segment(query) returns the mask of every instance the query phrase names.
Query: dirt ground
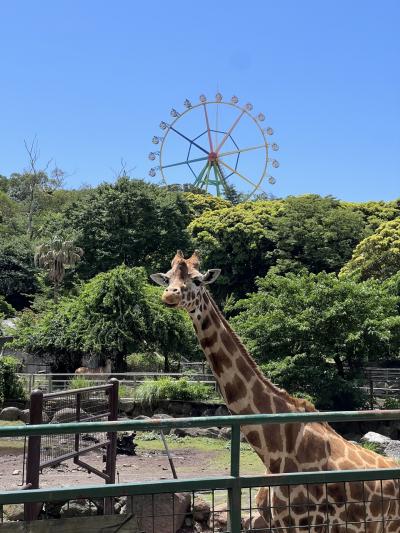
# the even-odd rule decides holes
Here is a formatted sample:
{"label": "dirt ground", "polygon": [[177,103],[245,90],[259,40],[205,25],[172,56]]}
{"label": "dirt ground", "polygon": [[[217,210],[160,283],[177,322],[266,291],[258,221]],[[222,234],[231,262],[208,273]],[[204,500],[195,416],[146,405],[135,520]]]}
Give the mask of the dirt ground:
{"label": "dirt ground", "polygon": [[[182,439],[167,438],[169,448],[172,455],[178,478],[189,478],[202,477],[210,475],[225,475],[229,473],[229,442],[214,439],[199,437],[186,437]],[[116,482],[124,483],[136,481],[172,479],[172,474],[166,453],[158,436],[151,440],[145,434],[137,439],[137,456],[117,455],[117,477]],[[0,440],[0,490],[7,490],[18,489],[22,484],[23,462],[23,441],[4,441]],[[40,478],[40,487],[61,487],[77,485],[105,483],[98,476],[89,473],[82,468],[74,464],[71,459],[55,467],[44,469]],[[242,445],[242,474],[262,475],[264,471],[261,461],[247,445]],[[104,469],[101,450],[86,454],[82,460],[99,469]]]}

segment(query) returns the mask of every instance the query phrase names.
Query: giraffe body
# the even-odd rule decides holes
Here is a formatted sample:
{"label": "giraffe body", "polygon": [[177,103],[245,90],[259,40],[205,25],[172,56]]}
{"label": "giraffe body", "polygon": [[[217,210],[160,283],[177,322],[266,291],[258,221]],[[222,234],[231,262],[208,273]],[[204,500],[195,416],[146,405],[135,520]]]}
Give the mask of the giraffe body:
{"label": "giraffe body", "polygon": [[[266,378],[249,354],[218,308],[205,287],[219,275],[219,270],[212,270],[203,275],[198,271],[199,259],[196,253],[186,261],[179,251],[172,262],[172,268],[168,273],[152,275],[153,280],[166,286],[163,296],[164,303],[171,307],[182,307],[189,311],[197,336],[229,410],[233,415],[316,411],[309,402],[291,397],[287,392],[277,387]],[[342,483],[307,486],[261,488],[257,496],[257,505],[267,525],[279,531],[295,531],[313,533],[392,533],[400,531],[399,480]],[[347,441],[338,434],[327,423],[283,424],[244,426],[242,430],[247,440],[264,463],[268,472],[272,474],[287,472],[382,468],[398,467],[395,462]]]}

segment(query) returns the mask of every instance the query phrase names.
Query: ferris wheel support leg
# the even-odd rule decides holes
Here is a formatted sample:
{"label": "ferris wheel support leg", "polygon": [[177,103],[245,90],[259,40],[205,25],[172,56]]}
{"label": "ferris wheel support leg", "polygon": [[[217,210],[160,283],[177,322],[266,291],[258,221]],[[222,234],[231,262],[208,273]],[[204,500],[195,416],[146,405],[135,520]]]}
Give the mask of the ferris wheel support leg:
{"label": "ferris wheel support leg", "polygon": [[194,186],[196,187],[203,188],[200,186],[204,183],[203,180],[203,176],[207,169],[209,165],[208,160],[207,162],[203,168],[200,172],[196,179],[194,183]]}

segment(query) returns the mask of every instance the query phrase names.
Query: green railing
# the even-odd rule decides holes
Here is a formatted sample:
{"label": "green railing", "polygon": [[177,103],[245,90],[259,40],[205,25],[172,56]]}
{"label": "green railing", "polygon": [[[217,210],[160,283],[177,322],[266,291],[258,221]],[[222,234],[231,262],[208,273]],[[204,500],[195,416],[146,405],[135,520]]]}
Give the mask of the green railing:
{"label": "green railing", "polygon": [[232,427],[230,476],[166,480],[104,485],[88,485],[73,487],[18,490],[0,492],[0,506],[5,504],[26,503],[91,498],[101,498],[123,496],[156,494],[224,489],[228,491],[230,503],[230,533],[241,533],[241,490],[247,488],[270,486],[289,486],[307,484],[400,479],[400,468],[382,469],[302,472],[278,474],[263,476],[240,476],[240,427],[247,425],[287,424],[294,423],[327,422],[383,421],[400,420],[400,410],[381,411],[288,413],[271,415],[254,415],[146,420],[135,420],[112,422],[92,422],[0,427],[0,437],[16,437],[71,434],[88,432],[92,433],[110,431],[154,430],[182,428]]}

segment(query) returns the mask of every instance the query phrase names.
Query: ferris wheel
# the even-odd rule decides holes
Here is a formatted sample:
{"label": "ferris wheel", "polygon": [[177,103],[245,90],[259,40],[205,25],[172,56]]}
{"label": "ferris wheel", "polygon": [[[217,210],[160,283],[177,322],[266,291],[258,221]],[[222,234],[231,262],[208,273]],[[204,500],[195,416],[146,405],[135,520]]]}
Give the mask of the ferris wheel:
{"label": "ferris wheel", "polygon": [[278,144],[269,142],[269,137],[275,133],[271,127],[262,127],[266,117],[263,113],[253,114],[253,106],[250,102],[239,106],[239,100],[235,95],[228,101],[224,101],[221,94],[217,93],[214,100],[209,101],[204,94],[199,97],[199,103],[191,103],[187,98],[184,103],[184,109],[181,113],[172,107],[170,114],[173,120],[169,123],[162,121],[159,125],[164,134],[153,136],[152,143],[158,146],[158,150],[150,152],[149,159],[159,164],[150,169],[149,175],[153,178],[159,175],[163,185],[187,184],[217,195],[226,195],[233,189],[249,197],[258,192],[263,192],[263,184],[267,181],[271,186],[277,181],[269,172],[269,165],[275,169],[279,167],[279,162],[268,154],[279,150]]}

